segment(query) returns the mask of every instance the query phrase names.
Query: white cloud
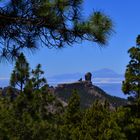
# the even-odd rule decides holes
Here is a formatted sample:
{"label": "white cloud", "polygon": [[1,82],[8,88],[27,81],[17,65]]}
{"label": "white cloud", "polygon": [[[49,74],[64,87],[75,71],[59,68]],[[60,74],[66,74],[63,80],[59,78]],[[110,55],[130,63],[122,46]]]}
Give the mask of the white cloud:
{"label": "white cloud", "polygon": [[[123,80],[123,78],[93,78],[92,80],[93,84],[121,84]],[[52,84],[56,83],[54,84],[66,83],[70,83],[78,81],[77,79],[68,79],[64,80],[54,79],[48,79],[48,83]]]}
{"label": "white cloud", "polygon": [[117,84],[122,83],[123,79],[124,78],[95,78],[91,81],[93,81],[93,83],[98,84],[98,83],[105,84],[114,84],[112,83]]}

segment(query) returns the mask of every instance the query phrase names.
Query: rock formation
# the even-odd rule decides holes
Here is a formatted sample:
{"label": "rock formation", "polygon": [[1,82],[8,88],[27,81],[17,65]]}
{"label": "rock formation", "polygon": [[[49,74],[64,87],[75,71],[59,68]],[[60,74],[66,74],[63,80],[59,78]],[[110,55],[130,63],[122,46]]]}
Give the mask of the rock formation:
{"label": "rock formation", "polygon": [[87,73],[85,76],[85,81],[81,81],[81,80],[76,82],[70,83],[59,84],[58,86],[54,88],[54,92],[56,96],[60,98],[62,100],[66,102],[67,102],[71,95],[74,90],[78,90],[77,91],[80,97],[81,105],[82,108],[88,107],[92,105],[95,100],[98,100],[102,102],[102,103],[107,100],[110,104],[111,107],[115,107],[127,104],[127,100],[117,97],[112,96],[108,94],[100,88],[92,84],[91,80],[92,76],[92,74],[91,73]]}
{"label": "rock formation", "polygon": [[89,72],[85,74],[85,81],[91,82],[92,78],[92,74]]}

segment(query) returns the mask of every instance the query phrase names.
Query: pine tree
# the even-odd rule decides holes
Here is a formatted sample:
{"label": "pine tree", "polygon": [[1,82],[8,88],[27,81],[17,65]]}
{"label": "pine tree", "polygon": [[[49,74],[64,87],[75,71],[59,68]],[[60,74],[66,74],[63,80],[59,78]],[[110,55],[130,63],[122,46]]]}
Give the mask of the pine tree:
{"label": "pine tree", "polygon": [[74,90],[71,97],[70,97],[66,111],[65,116],[65,120],[66,124],[75,125],[75,126],[79,124],[78,123],[80,122],[81,115],[80,117],[80,96],[79,98],[78,94],[76,90]]}
{"label": "pine tree", "polygon": [[22,49],[27,48],[33,50],[39,47],[35,43],[39,40],[46,46],[50,48],[54,47],[57,48],[61,48],[67,45],[71,45],[76,42],[86,40],[98,43],[103,45],[107,43],[108,39],[112,32],[113,25],[111,19],[103,13],[99,11],[92,13],[88,20],[83,20],[81,6],[83,2],[82,0],[17,0],[8,0],[5,7],[0,7],[0,42],[1,56],[7,59],[14,59],[19,53]]}
{"label": "pine tree", "polygon": [[[103,104],[97,100],[91,107],[86,110],[82,121],[80,131],[81,129],[81,135],[83,139],[87,139],[87,136],[89,139],[100,140],[116,140],[121,139],[125,140],[125,136],[122,131],[121,133],[121,129],[117,124],[117,123],[112,116],[113,111],[110,111],[109,107]],[[108,104],[105,100],[104,104]]]}
{"label": "pine tree", "polygon": [[18,87],[20,90],[22,92],[25,85],[29,78],[29,65],[23,53],[21,53],[18,57],[13,71],[11,75],[10,81],[10,85],[14,87]]}
{"label": "pine tree", "polygon": [[46,84],[46,79],[43,77],[42,76],[44,73],[45,72],[41,70],[41,64],[39,64],[37,65],[35,70],[32,70],[32,77],[33,75],[32,80],[33,84],[35,89],[38,89],[42,87],[42,86]]}
{"label": "pine tree", "polygon": [[134,99],[138,99],[140,96],[140,35],[139,35],[136,40],[136,47],[133,47],[128,50],[128,52],[130,55],[131,60],[130,61],[128,65],[127,66],[125,74],[125,80],[123,82],[122,89],[124,93],[130,95],[131,98]]}
{"label": "pine tree", "polygon": [[75,136],[76,138],[79,131],[78,130],[81,123],[80,124],[82,117],[82,116],[80,108],[80,97],[78,95],[76,90],[74,90],[71,97],[70,98],[68,102],[68,105],[63,116],[63,124],[60,128],[60,139],[68,140],[75,139],[76,139]]}

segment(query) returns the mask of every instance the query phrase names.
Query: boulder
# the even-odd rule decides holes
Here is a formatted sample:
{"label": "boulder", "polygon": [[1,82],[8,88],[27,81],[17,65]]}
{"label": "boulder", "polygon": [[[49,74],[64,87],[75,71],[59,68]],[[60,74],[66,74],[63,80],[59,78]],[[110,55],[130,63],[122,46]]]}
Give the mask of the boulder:
{"label": "boulder", "polygon": [[92,74],[89,72],[85,74],[85,81],[91,82],[92,78]]}

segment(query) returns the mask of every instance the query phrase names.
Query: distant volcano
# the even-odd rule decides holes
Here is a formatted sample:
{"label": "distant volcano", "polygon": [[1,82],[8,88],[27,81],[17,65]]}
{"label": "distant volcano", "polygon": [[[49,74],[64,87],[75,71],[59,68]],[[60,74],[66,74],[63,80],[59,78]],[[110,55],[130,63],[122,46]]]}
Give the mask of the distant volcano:
{"label": "distant volcano", "polygon": [[[73,81],[71,80],[75,81],[79,79],[80,78],[85,78],[83,77],[84,73],[71,73],[73,74],[65,73],[67,74],[54,75],[56,76],[48,77],[49,82],[50,81],[52,80],[55,81],[61,81],[59,82],[63,81],[61,82],[66,81]],[[91,72],[94,80],[94,78],[123,78],[123,75],[121,74],[119,74],[113,71],[114,70],[106,69],[102,69],[100,70],[99,70]]]}

